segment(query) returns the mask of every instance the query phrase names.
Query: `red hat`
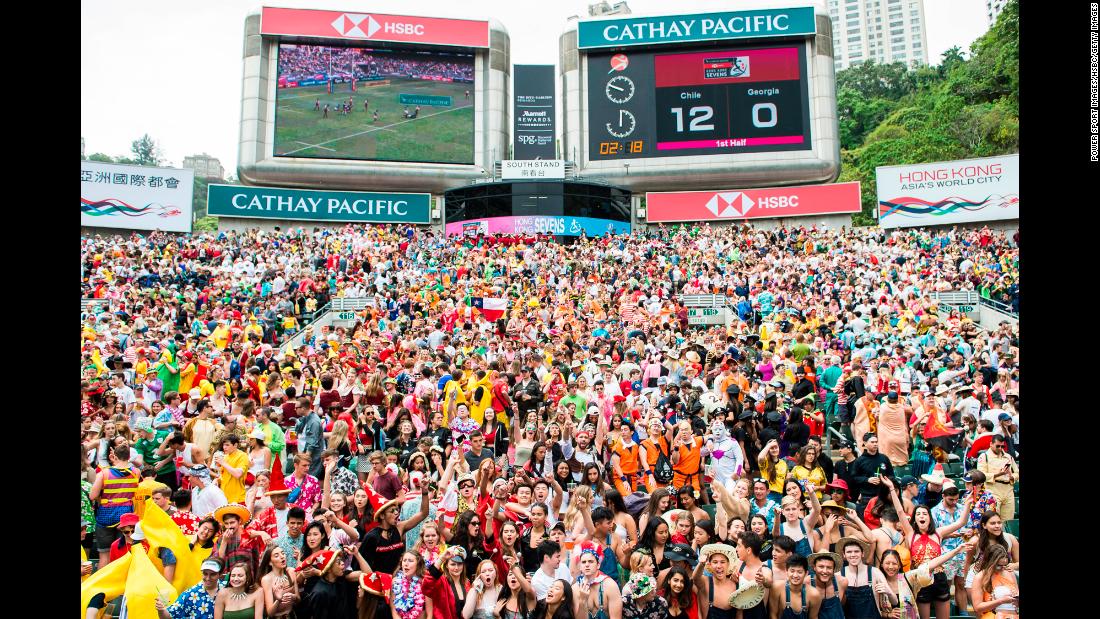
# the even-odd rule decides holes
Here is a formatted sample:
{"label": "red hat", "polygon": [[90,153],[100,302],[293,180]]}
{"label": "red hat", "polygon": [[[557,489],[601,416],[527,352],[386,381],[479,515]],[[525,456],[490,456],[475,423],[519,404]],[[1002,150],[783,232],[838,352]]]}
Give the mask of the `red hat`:
{"label": "red hat", "polygon": [[384,513],[389,508],[404,502],[404,496],[399,496],[393,499],[388,499],[384,496],[380,494],[372,494],[369,498],[373,513],[374,520],[380,520],[380,515]]}
{"label": "red hat", "polygon": [[292,491],[286,487],[283,468],[280,462],[279,455],[276,455],[273,460],[268,489],[263,493],[267,496],[282,494],[288,494]]}
{"label": "red hat", "polygon": [[613,403],[616,403],[625,402],[626,398],[621,395],[617,395],[613,397]]}
{"label": "red hat", "polygon": [[131,512],[122,515],[117,526],[118,527],[134,527],[140,522],[140,518],[135,513]]}
{"label": "red hat", "polygon": [[849,489],[848,485],[845,480],[838,478],[826,485],[826,489],[838,489],[844,492],[845,498],[849,497]]}
{"label": "red hat", "polygon": [[366,593],[377,596],[384,597],[386,591],[390,590],[392,586],[392,576],[388,574],[379,572],[372,572],[369,574],[361,574],[359,581],[360,585]]}
{"label": "red hat", "polygon": [[302,566],[307,567],[313,567],[319,570],[322,575],[332,566],[339,553],[329,549],[325,549],[315,553],[302,562]]}

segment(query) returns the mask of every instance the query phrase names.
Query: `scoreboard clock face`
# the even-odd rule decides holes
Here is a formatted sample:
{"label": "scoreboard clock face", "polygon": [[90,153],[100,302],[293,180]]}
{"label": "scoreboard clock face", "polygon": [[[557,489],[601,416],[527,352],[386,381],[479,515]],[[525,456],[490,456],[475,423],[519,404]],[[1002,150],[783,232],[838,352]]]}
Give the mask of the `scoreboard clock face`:
{"label": "scoreboard clock face", "polygon": [[612,52],[587,54],[589,160],[712,155],[759,152],[811,150],[811,143],[805,42],[658,52]]}

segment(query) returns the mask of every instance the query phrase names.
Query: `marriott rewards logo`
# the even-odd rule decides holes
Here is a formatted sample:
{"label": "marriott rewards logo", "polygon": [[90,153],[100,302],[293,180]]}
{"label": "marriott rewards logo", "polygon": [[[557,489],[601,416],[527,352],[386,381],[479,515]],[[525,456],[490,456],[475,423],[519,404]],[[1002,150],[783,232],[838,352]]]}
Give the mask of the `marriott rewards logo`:
{"label": "marriott rewards logo", "polygon": [[778,218],[859,212],[861,208],[859,182],[823,185],[729,191],[663,192],[651,192],[646,194],[646,219],[649,223],[736,220],[762,218]]}

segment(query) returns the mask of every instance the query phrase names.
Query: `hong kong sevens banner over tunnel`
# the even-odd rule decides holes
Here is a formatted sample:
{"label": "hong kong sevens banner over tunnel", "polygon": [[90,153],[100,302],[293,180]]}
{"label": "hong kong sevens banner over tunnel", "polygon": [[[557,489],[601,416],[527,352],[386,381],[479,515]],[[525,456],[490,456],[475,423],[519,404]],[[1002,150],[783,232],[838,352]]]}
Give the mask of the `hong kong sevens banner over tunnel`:
{"label": "hong kong sevens banner over tunnel", "polygon": [[885,228],[948,225],[973,222],[1019,219],[1019,154],[996,157],[876,168],[879,225]]}
{"label": "hong kong sevens banner over tunnel", "polygon": [[726,221],[765,218],[781,218],[833,214],[857,213],[861,210],[859,181],[835,184],[755,189],[676,192],[650,192],[646,194],[646,221],[653,223],[711,221]]}

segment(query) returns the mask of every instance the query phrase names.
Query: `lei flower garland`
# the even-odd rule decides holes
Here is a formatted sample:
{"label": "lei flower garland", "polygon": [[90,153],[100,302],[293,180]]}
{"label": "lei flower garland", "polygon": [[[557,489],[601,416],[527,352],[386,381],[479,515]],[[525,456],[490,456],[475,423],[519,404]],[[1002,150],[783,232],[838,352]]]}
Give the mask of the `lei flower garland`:
{"label": "lei flower garland", "polygon": [[400,572],[394,577],[392,586],[393,602],[393,607],[402,619],[417,619],[425,606],[425,600],[421,586],[421,578],[414,576],[410,578],[406,576],[404,572]]}

